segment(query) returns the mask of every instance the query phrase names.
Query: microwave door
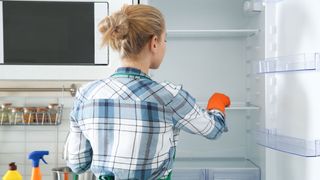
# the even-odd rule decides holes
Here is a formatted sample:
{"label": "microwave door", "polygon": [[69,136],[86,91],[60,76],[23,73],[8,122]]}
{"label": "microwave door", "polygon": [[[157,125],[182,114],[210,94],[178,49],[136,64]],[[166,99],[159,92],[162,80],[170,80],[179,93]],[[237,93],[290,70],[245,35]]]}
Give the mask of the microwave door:
{"label": "microwave door", "polygon": [[1,20],[3,20],[2,37],[3,56],[1,63],[5,64],[26,65],[108,65],[108,48],[101,48],[101,34],[98,30],[98,24],[109,13],[109,6],[107,2],[55,2],[33,1],[5,1],[1,2],[2,6]]}
{"label": "microwave door", "polygon": [[99,31],[98,26],[100,22],[103,18],[109,14],[109,8],[108,3],[94,3],[94,34],[95,38],[94,36],[95,43],[94,41],[95,48],[94,55],[94,64],[101,65],[108,64],[109,61],[108,56],[109,53],[108,48],[104,47],[101,47],[102,39],[102,35]]}

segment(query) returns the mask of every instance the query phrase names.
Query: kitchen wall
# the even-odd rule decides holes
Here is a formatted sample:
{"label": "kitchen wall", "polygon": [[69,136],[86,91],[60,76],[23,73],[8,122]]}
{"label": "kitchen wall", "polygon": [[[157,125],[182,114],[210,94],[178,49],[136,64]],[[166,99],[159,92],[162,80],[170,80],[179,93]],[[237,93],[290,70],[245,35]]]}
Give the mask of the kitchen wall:
{"label": "kitchen wall", "polygon": [[[69,115],[72,105],[73,97],[67,92],[40,92],[21,93],[5,92],[0,92],[0,104],[9,102],[13,103],[13,106],[44,106],[50,103],[56,103],[63,104],[64,106],[61,124],[56,126],[0,126],[0,176],[2,177],[8,169],[8,163],[12,162],[16,162],[19,171],[24,177],[24,179],[30,179],[31,173],[31,162],[27,157],[30,152],[36,150],[49,150],[49,155],[44,158],[48,162],[48,166],[41,162],[41,168],[43,176],[43,179],[51,179],[51,168],[65,166],[65,162],[62,158],[64,142],[68,133],[69,125]],[[69,87],[73,82],[78,86],[86,82],[54,81],[0,81],[0,88],[8,88],[31,87],[35,88],[44,87]]]}

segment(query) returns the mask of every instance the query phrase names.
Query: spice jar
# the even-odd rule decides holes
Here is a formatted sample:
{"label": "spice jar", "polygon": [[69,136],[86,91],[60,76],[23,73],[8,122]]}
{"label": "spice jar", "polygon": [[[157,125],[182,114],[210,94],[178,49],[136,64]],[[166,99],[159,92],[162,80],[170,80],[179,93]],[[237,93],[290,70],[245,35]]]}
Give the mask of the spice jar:
{"label": "spice jar", "polygon": [[12,107],[11,109],[11,113],[9,115],[9,123],[14,124],[21,123],[23,119],[23,108],[19,107]]}
{"label": "spice jar", "polygon": [[17,108],[13,107],[10,109],[10,113],[8,117],[9,119],[9,123],[14,123],[14,119],[16,111],[16,109]]}
{"label": "spice jar", "polygon": [[50,123],[57,123],[58,117],[58,115],[57,117],[59,110],[59,106],[60,108],[59,104],[49,104],[48,106],[49,110],[48,111],[49,115],[49,119]]}
{"label": "spice jar", "polygon": [[3,106],[0,106],[0,124],[1,122],[3,112],[2,107]]}
{"label": "spice jar", "polygon": [[35,114],[36,112],[36,108],[32,107],[25,107],[24,110],[24,123],[30,124],[36,122],[36,118]]}
{"label": "spice jar", "polygon": [[[14,124],[21,123],[23,122],[24,116],[23,117],[24,113],[24,108],[20,107],[15,107],[14,109],[13,108],[12,111],[12,115],[14,119],[14,123],[13,121]],[[14,111],[14,110],[15,108],[15,112]]]}
{"label": "spice jar", "polygon": [[4,105],[3,103],[1,107],[2,111],[0,119],[1,124],[5,123],[9,123],[9,117],[11,114],[11,108],[12,104],[10,103],[5,103]]}
{"label": "spice jar", "polygon": [[41,124],[48,123],[49,120],[48,115],[48,109],[50,108],[46,107],[38,107],[36,110],[36,122],[39,123],[43,123]]}

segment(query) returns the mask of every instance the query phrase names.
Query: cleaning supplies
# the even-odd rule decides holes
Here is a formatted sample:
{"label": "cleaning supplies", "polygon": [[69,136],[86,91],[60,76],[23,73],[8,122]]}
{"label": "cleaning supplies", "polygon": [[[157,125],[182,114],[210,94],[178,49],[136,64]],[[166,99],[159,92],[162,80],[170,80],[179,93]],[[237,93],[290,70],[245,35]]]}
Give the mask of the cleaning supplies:
{"label": "cleaning supplies", "polygon": [[42,180],[42,175],[40,170],[39,163],[40,159],[46,164],[48,163],[44,160],[43,156],[46,155],[50,154],[49,153],[48,151],[34,151],[29,154],[29,159],[33,160],[32,161],[32,167],[33,165],[31,180]]}
{"label": "cleaning supplies", "polygon": [[17,170],[17,165],[16,167],[15,162],[13,162],[9,164],[9,169],[5,175],[3,176],[2,180],[22,180],[22,176],[21,175]]}

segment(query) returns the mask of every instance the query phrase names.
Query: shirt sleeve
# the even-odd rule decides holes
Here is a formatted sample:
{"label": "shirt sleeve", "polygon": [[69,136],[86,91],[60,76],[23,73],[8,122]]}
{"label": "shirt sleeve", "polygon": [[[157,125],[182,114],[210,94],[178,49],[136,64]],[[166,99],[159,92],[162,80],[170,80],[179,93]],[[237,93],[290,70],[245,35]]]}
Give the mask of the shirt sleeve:
{"label": "shirt sleeve", "polygon": [[90,168],[92,160],[92,149],[90,143],[84,135],[79,126],[76,119],[76,115],[78,104],[77,106],[77,101],[75,101],[73,110],[71,111],[70,116],[70,128],[68,137],[65,146],[64,155],[67,162],[68,167],[70,167],[74,173],[80,174],[86,171]]}
{"label": "shirt sleeve", "polygon": [[225,122],[225,118],[222,112],[215,110],[208,111],[202,108],[196,104],[196,100],[186,91],[181,88],[179,91],[169,104],[173,111],[173,121],[176,128],[181,129],[187,132],[203,136],[209,139],[215,139],[219,137],[223,133],[226,126]]}

